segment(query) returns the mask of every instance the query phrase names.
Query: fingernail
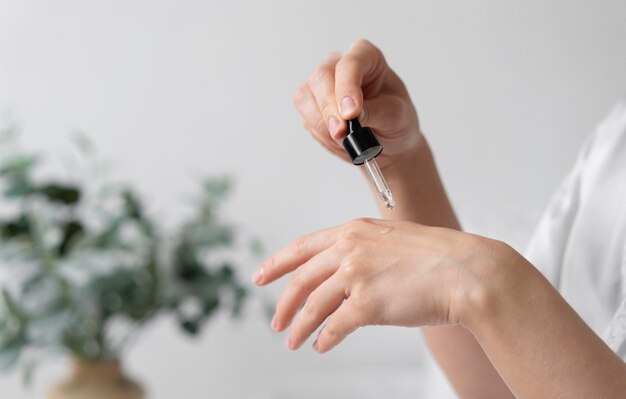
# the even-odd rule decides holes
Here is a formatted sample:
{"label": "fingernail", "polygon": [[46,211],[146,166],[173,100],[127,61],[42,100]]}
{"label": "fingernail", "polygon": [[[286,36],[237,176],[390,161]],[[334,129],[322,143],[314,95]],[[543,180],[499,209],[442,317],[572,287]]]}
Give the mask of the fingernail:
{"label": "fingernail", "polygon": [[350,97],[349,96],[345,96],[342,100],[341,102],[341,106],[343,115],[347,115],[353,113],[356,108],[356,104],[354,100]]}
{"label": "fingernail", "polygon": [[317,339],[313,342],[312,346],[315,351],[318,351],[318,341]]}
{"label": "fingernail", "polygon": [[291,342],[292,344],[290,336],[287,336],[285,343],[288,348],[291,349],[292,349]]}
{"label": "fingernail", "polygon": [[332,137],[336,139],[339,131],[340,125],[338,119],[333,116],[332,115],[329,119],[328,124],[328,128],[330,133]]}
{"label": "fingernail", "polygon": [[276,316],[274,315],[271,321],[271,328],[275,331],[277,331],[277,325]]}
{"label": "fingernail", "polygon": [[260,283],[261,280],[263,276],[263,268],[259,268],[254,274],[252,278],[253,282],[257,284]]}

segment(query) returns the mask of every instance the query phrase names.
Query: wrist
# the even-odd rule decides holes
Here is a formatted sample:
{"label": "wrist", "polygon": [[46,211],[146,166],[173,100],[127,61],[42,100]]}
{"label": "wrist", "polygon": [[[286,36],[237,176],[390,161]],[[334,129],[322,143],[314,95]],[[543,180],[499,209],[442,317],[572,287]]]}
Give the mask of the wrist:
{"label": "wrist", "polygon": [[407,135],[410,139],[403,139],[402,151],[392,153],[379,162],[382,171],[389,180],[406,180],[408,176],[415,176],[416,169],[426,162],[433,163],[433,157],[426,139],[420,131],[417,129]]}
{"label": "wrist", "polygon": [[[432,226],[446,227],[458,230],[460,227],[446,193],[428,144],[423,135],[417,129],[413,135],[415,141],[406,145],[405,150],[388,156],[393,157],[391,162],[381,163],[381,170],[392,193],[396,203],[396,208],[392,211],[387,209],[378,201],[383,218],[388,219],[410,221]],[[376,192],[370,181],[370,185],[376,194]]]}
{"label": "wrist", "polygon": [[455,317],[461,325],[473,333],[495,321],[500,315],[510,313],[509,306],[519,302],[515,298],[521,289],[527,286],[531,276],[528,272],[528,262],[510,246],[502,242],[484,238],[485,242],[482,251],[477,251],[475,258],[468,266],[470,276],[451,302],[451,316]]}

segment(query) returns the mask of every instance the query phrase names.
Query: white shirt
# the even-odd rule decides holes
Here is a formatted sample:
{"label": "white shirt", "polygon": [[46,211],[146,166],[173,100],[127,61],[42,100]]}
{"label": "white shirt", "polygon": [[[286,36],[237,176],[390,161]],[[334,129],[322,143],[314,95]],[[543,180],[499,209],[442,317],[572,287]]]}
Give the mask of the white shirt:
{"label": "white shirt", "polygon": [[590,326],[622,359],[626,360],[626,102],[620,102],[586,141],[572,170],[555,194],[540,221],[525,254],[529,261],[543,273],[569,303]]}

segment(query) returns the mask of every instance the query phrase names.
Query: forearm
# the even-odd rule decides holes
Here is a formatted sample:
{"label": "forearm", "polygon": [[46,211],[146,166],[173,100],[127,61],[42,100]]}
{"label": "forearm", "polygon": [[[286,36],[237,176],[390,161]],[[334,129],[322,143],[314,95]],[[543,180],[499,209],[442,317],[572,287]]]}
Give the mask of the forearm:
{"label": "forearm", "polygon": [[[397,205],[395,210],[391,211],[387,209],[377,200],[384,219],[410,221],[427,225],[451,228],[460,230],[460,225],[448,198],[436,167],[431,150],[423,137],[416,149],[397,159],[383,172],[393,193]],[[425,327],[421,329],[432,353],[461,397],[466,398],[480,398],[491,397],[504,398],[512,396],[510,392],[487,358],[471,333],[456,324],[447,326]],[[371,187],[376,197],[375,189]]]}
{"label": "forearm", "polygon": [[622,398],[626,392],[626,365],[585,323],[541,274],[520,255],[509,248],[508,253],[513,255],[487,266],[480,265],[482,275],[489,277],[486,284],[468,303],[468,319],[467,328],[471,330],[500,374],[517,398]]}
{"label": "forearm", "polygon": [[[384,175],[396,201],[396,207],[393,211],[386,208],[381,202],[377,201],[379,208],[384,219],[410,221],[426,225],[450,228],[460,230],[460,225],[448,198],[436,167],[431,150],[423,135],[417,146],[396,159],[383,170]],[[375,196],[378,197],[375,188],[370,184]]]}

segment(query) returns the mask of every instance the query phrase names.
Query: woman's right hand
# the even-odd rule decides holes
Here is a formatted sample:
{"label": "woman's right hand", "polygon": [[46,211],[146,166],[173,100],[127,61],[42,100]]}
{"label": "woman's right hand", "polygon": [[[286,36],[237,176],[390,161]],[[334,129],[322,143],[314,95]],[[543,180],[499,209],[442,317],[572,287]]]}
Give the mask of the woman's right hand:
{"label": "woman's right hand", "polygon": [[294,102],[302,117],[305,126],[317,140],[329,150],[344,160],[350,161],[341,143],[346,134],[346,120],[359,117],[362,125],[371,127],[375,132],[384,149],[378,159],[381,168],[386,169],[398,157],[417,148],[421,136],[417,114],[403,82],[387,64],[381,51],[367,40],[360,40],[353,44],[346,53],[330,53],[315,69],[306,83],[302,84],[294,95]]}

